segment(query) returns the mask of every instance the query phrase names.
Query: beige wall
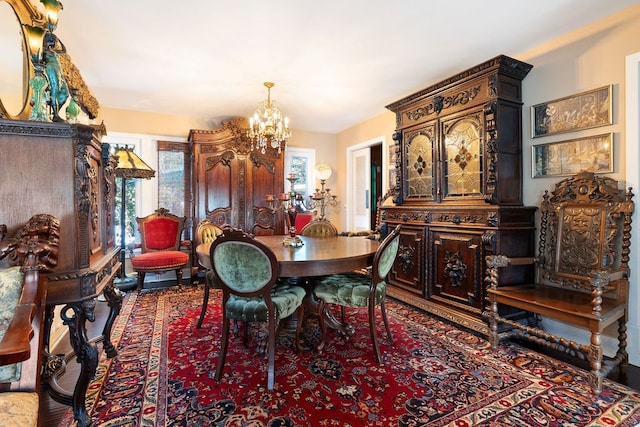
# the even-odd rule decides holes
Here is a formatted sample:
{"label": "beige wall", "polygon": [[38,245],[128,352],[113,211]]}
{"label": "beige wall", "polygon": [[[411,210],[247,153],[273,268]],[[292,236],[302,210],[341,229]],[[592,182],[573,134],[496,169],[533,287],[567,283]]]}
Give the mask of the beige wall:
{"label": "beige wall", "polygon": [[334,222],[340,231],[347,230],[347,211],[348,207],[347,193],[347,178],[346,173],[347,169],[348,151],[349,147],[360,145],[376,139],[382,137],[386,138],[387,143],[393,143],[392,136],[395,129],[395,114],[390,111],[388,111],[339,133],[336,139],[336,151],[337,155],[336,164],[336,169],[341,172],[337,174],[336,189],[335,193],[341,196],[339,216],[330,218]]}
{"label": "beige wall", "polygon": [[206,121],[202,119],[192,118],[185,116],[179,116],[108,108],[102,107],[99,112],[99,117],[94,121],[99,123],[103,120],[108,133],[113,132],[153,135],[158,135],[170,137],[175,137],[187,139],[189,130],[194,129],[209,129],[208,125]]}
{"label": "beige wall", "polygon": [[[611,177],[622,181],[626,179],[625,160],[625,56],[640,51],[640,3],[586,27],[524,53],[517,55],[517,58],[533,65],[533,69],[523,82],[524,116],[523,114],[524,136],[523,144],[525,177],[524,184],[525,204],[538,204],[543,190],[554,184],[556,177],[531,179],[531,145],[535,144],[559,141],[584,136],[614,132],[614,172]],[[529,110],[532,105],[603,86],[613,84],[613,125],[576,132],[532,139]]]}

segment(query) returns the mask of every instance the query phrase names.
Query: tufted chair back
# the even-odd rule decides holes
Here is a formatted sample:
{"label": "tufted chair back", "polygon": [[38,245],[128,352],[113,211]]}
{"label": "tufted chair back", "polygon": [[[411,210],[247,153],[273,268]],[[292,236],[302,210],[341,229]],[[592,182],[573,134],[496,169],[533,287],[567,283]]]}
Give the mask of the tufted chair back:
{"label": "tufted chair back", "polygon": [[180,239],[186,218],[177,216],[170,213],[167,209],[159,208],[153,214],[137,219],[138,224],[141,235],[141,247],[142,253],[167,250],[178,251],[180,244]]}
{"label": "tufted chair back", "polygon": [[196,236],[197,240],[196,244],[209,243],[214,241],[218,236],[222,234],[223,230],[219,227],[207,219],[203,219],[198,225],[196,231]]}
{"label": "tufted chair back", "polygon": [[336,228],[332,223],[327,220],[319,220],[319,219],[310,222],[304,226],[300,232],[300,236],[315,237],[333,237],[338,236],[338,232]]}

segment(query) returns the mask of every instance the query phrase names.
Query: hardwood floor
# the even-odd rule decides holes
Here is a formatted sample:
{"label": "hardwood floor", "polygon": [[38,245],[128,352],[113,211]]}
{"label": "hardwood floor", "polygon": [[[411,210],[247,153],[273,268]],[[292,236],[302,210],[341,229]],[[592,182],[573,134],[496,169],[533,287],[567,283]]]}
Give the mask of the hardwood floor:
{"label": "hardwood floor", "polygon": [[[41,392],[40,415],[41,425],[45,427],[56,427],[70,407],[54,401],[46,391]],[[101,332],[109,311],[106,302],[97,302],[95,310],[95,314],[96,318],[95,322],[87,322],[87,328],[89,337],[98,336]],[[59,384],[68,390],[72,390],[75,384],[81,366],[72,359],[67,365],[66,372],[59,380]],[[623,383],[640,392],[640,367],[632,365],[630,365],[627,374],[627,380]],[[71,348],[68,338],[64,337],[58,345],[53,349],[53,353],[68,353]],[[609,377],[614,380],[618,380],[616,371]],[[536,348],[535,350],[548,354],[544,349]],[[560,355],[555,355],[559,360],[564,358]],[[524,342],[522,344],[530,348],[533,348]],[[575,359],[570,361],[575,363]]]}

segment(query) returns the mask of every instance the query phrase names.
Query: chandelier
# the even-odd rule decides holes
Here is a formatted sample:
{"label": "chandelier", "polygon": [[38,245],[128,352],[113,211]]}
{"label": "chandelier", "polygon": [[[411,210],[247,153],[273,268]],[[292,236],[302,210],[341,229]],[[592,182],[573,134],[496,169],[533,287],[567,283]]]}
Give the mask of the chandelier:
{"label": "chandelier", "polygon": [[262,154],[265,154],[267,146],[278,149],[278,154],[280,154],[283,146],[291,135],[288,122],[288,118],[284,117],[279,109],[271,98],[270,93],[271,89],[275,84],[271,82],[263,82],[268,91],[266,100],[258,104],[258,108],[250,120],[249,136],[252,140],[252,149],[260,149]]}

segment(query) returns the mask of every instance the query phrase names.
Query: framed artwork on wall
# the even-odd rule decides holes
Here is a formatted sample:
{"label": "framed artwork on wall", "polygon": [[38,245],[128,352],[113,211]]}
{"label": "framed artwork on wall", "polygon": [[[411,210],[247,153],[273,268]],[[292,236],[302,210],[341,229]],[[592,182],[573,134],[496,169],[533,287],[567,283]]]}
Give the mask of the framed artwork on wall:
{"label": "framed artwork on wall", "polygon": [[608,85],[595,89],[555,100],[531,106],[531,120],[532,138],[608,125],[612,124],[612,86]]}
{"label": "framed artwork on wall", "polygon": [[532,178],[575,174],[583,170],[600,173],[606,173],[613,172],[613,133],[598,135],[573,139],[565,141],[534,145],[532,147]]}

